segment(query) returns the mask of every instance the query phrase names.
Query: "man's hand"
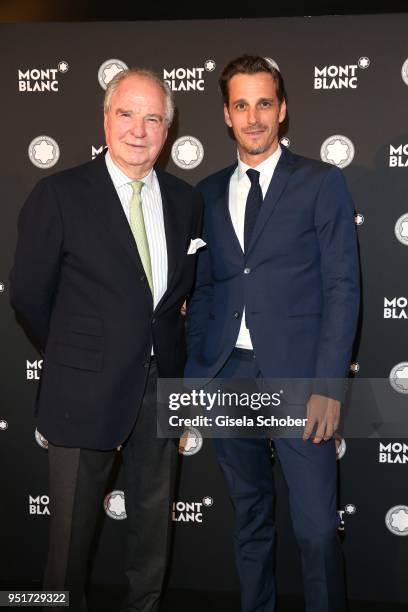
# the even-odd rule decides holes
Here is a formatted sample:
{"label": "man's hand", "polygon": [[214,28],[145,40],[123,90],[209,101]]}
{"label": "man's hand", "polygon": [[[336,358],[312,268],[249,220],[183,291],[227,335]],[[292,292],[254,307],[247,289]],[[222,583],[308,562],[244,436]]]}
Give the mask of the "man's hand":
{"label": "man's hand", "polygon": [[326,441],[332,438],[339,424],[340,416],[340,402],[331,398],[316,394],[312,394],[307,404],[307,411],[306,415],[308,419],[303,434],[303,440],[308,440],[312,434],[315,427],[317,427],[315,435],[313,439],[313,443],[317,444],[324,440]]}

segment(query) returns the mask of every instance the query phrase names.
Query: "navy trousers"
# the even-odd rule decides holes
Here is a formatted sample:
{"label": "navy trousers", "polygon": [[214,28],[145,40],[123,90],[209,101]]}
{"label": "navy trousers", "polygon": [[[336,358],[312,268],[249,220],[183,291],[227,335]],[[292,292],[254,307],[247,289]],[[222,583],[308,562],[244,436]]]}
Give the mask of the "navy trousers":
{"label": "navy trousers", "polygon": [[[304,586],[306,612],[345,612],[345,591],[342,554],[337,531],[337,479],[336,456],[334,440],[315,445],[310,440],[279,438],[274,441],[276,449],[289,490],[291,517],[301,556]],[[276,603],[276,591],[274,577],[274,551],[275,527],[273,515],[274,491],[269,439],[247,438],[214,439],[217,458],[224,474],[235,511],[234,547],[241,588],[242,612],[274,612]],[[217,378],[259,378],[261,375],[253,352],[235,349],[220,372]]]}

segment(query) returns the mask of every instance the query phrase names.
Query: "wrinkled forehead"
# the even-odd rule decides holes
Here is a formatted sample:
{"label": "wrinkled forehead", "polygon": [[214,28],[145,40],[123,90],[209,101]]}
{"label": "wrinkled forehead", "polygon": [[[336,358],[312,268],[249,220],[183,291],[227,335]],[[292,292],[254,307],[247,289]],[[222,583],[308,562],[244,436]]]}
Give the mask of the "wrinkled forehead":
{"label": "wrinkled forehead", "polygon": [[142,76],[136,76],[132,75],[121,82],[113,93],[111,103],[111,108],[116,108],[126,106],[130,108],[137,107],[148,107],[156,112],[164,113],[166,102],[165,95],[161,87],[153,80],[148,77]]}

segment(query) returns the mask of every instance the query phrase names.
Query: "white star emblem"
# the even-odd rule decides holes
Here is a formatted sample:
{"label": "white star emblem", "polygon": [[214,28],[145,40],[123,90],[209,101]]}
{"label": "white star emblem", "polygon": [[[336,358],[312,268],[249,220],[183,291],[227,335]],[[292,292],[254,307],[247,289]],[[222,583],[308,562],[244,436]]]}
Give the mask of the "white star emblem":
{"label": "white star emblem", "polygon": [[185,142],[177,147],[177,156],[179,160],[185,162],[188,166],[192,162],[198,160],[198,147],[190,141],[186,140]]}
{"label": "white star emblem", "polygon": [[399,531],[402,532],[408,530],[408,513],[402,509],[400,509],[400,510],[392,515],[391,521],[391,525]]}
{"label": "white star emblem", "polygon": [[347,504],[345,507],[345,512],[348,514],[354,514],[356,511],[356,509],[355,505],[351,504]]}
{"label": "white star emblem", "polygon": [[125,501],[121,494],[116,494],[110,498],[108,508],[109,506],[109,511],[113,514],[117,516],[121,516],[122,515],[126,512],[125,509]]}
{"label": "white star emblem", "polygon": [[60,61],[58,65],[58,68],[59,72],[64,73],[68,71],[69,67],[68,63],[65,61]]}
{"label": "white star emblem", "polygon": [[205,70],[209,71],[210,72],[214,71],[216,67],[216,65],[215,61],[210,59],[211,60],[207,60],[204,65]]}
{"label": "white star emblem", "polygon": [[39,160],[42,164],[46,164],[49,160],[50,162],[54,157],[54,145],[50,144],[45,140],[41,140],[40,143],[34,146],[34,157],[38,162]]}
{"label": "white star emblem", "polygon": [[0,292],[4,292],[5,287],[4,283],[1,282],[0,285]]}
{"label": "white star emblem", "polygon": [[3,431],[7,429],[8,427],[8,425],[6,421],[5,420],[1,420],[0,423],[0,430],[4,430]]}
{"label": "white star emblem", "polygon": [[348,159],[349,147],[346,143],[342,143],[341,140],[337,139],[332,143],[327,146],[327,158],[337,165],[344,161]]}
{"label": "white star emblem", "polygon": [[370,59],[367,57],[362,57],[358,60],[358,64],[360,68],[365,69],[369,67],[370,63]]}
{"label": "white star emblem", "polygon": [[355,215],[355,224],[357,225],[361,225],[363,224],[365,219],[363,215],[359,213]]}
{"label": "white star emblem", "polygon": [[203,505],[207,507],[209,507],[213,505],[213,499],[209,496],[207,496],[203,498]]}
{"label": "white star emblem", "polygon": [[118,65],[114,63],[113,63],[104,70],[104,80],[105,84],[108,84],[116,75],[122,71],[123,71],[123,68]]}

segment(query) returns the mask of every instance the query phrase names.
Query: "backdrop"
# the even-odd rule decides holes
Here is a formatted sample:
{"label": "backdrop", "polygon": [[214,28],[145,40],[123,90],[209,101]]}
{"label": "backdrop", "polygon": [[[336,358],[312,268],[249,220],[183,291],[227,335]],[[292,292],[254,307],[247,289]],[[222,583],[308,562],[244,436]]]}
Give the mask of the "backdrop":
{"label": "backdrop", "polygon": [[[216,78],[228,60],[245,52],[261,54],[277,64],[285,77],[289,98],[289,123],[284,143],[295,152],[342,167],[355,201],[363,281],[363,315],[350,374],[356,377],[375,377],[390,381],[383,394],[383,409],[391,409],[396,397],[406,402],[408,388],[394,383],[408,367],[407,314],[408,201],[407,197],[408,151],[407,105],[408,101],[408,14],[397,15],[220,21],[105,23],[1,24],[2,94],[0,100],[2,122],[0,239],[0,324],[2,344],[0,430],[1,468],[1,578],[40,580],[45,557],[48,506],[46,442],[38,435],[32,409],[43,362],[16,323],[9,302],[8,276],[14,252],[17,215],[28,193],[41,177],[89,160],[103,149],[102,110],[103,89],[115,73],[127,66],[151,67],[164,76],[175,93],[178,111],[161,163],[169,171],[192,184],[233,161],[236,150],[224,124]],[[349,594],[353,598],[407,602],[408,530],[407,444],[404,438],[344,439],[339,447],[340,492],[339,499],[339,526],[344,542]],[[238,589],[231,544],[232,511],[209,441],[191,437],[185,444],[180,489],[174,508],[175,546],[170,585],[196,589]],[[126,524],[124,496],[118,456],[118,473],[109,486],[101,537],[92,574],[94,582],[122,582],[122,551]],[[282,593],[301,593],[300,565],[288,514],[287,492],[277,464],[278,580]],[[353,400],[351,408],[361,414],[370,409],[369,400]]]}

